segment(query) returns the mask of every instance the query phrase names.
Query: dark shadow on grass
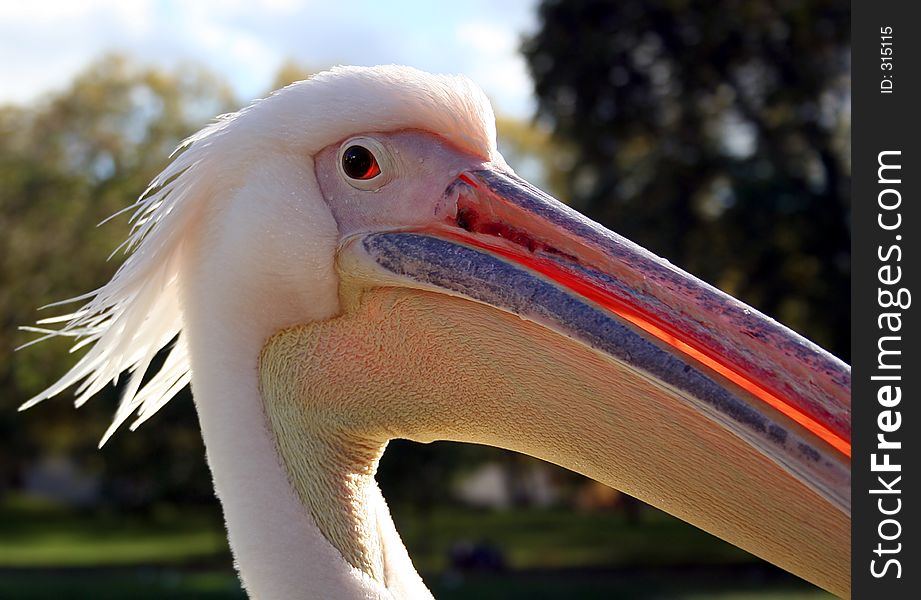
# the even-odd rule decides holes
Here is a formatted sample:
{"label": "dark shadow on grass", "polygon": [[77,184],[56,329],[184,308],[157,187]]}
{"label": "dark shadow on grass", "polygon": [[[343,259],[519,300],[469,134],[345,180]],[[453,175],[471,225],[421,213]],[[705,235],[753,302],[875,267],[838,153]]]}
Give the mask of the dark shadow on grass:
{"label": "dark shadow on grass", "polygon": [[[506,599],[598,599],[620,598],[645,600],[676,598],[707,598],[759,600],[777,599],[818,600],[830,597],[806,583],[780,570],[759,565],[742,566],[674,567],[669,568],[529,570],[498,573],[428,573],[425,579],[437,598],[444,600],[475,598],[479,600]],[[195,568],[143,567],[44,569],[0,569],[0,598],[39,600],[63,598],[121,599],[144,600],[156,598],[222,600],[246,598],[235,575],[230,569],[203,565]]]}

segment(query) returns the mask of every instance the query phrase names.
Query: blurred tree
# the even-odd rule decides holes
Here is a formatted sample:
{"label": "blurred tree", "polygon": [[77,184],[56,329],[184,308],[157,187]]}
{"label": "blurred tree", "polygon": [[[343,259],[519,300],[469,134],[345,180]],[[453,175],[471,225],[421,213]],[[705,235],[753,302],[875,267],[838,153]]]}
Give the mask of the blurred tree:
{"label": "blurred tree", "polygon": [[97,287],[111,276],[119,261],[106,262],[105,258],[125,237],[124,220],[96,229],[96,224],[128,204],[162,168],[178,142],[216,114],[232,109],[235,103],[226,85],[199,68],[186,67],[170,72],[141,67],[120,56],[109,56],[93,64],[62,92],[41,99],[33,108],[0,107],[0,316],[0,382],[6,409],[0,412],[0,434],[7,452],[0,456],[0,491],[16,477],[21,466],[43,455],[67,454],[85,471],[99,470],[105,461],[109,491],[126,499],[181,494],[185,497],[212,497],[191,402],[179,400],[167,409],[161,425],[169,434],[146,436],[117,435],[106,452],[100,454],[94,448],[112,414],[117,395],[112,388],[86,406],[78,419],[69,402],[50,402],[24,415],[10,410],[45,387],[74,363],[66,342],[54,339],[13,356],[13,348],[37,336],[16,331],[18,326],[35,321],[37,306],[77,295]]}
{"label": "blurred tree", "polygon": [[294,82],[307,79],[316,72],[308,68],[302,64],[291,59],[284,61],[277,71],[272,84],[271,89],[276,90],[286,86]]}
{"label": "blurred tree", "polygon": [[497,133],[499,150],[511,167],[525,179],[552,194],[561,195],[566,192],[566,171],[571,163],[571,149],[565,144],[553,139],[551,130],[545,123],[518,119],[502,115],[496,115]]}
{"label": "blurred tree", "polygon": [[575,206],[608,226],[791,326],[847,360],[849,356],[849,3],[839,0],[727,0],[720,2],[681,0],[590,0],[575,2],[545,0],[539,10],[540,28],[523,46],[539,99],[539,121],[549,123],[556,137],[572,150],[565,155],[563,193]]}

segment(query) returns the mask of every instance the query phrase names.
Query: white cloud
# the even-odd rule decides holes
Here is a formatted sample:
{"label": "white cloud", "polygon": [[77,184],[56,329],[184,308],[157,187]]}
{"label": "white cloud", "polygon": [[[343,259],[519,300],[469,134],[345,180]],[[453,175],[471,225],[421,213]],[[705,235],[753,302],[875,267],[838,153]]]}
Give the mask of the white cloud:
{"label": "white cloud", "polygon": [[517,40],[514,32],[492,23],[478,22],[464,22],[457,26],[457,38],[463,43],[467,44],[480,53],[498,55],[514,53]]}
{"label": "white cloud", "polygon": [[459,42],[467,47],[472,57],[469,76],[476,80],[492,97],[497,106],[497,110],[517,115],[530,113],[533,109],[533,100],[531,96],[531,82],[524,59],[518,52],[519,33],[490,22],[471,22],[462,22],[457,26],[456,35]]}
{"label": "white cloud", "polygon": [[95,12],[100,9],[113,10],[119,10],[122,5],[129,5],[134,3],[121,3],[110,0],[86,0],[79,2],[64,0],[45,0],[41,2],[6,2],[0,3],[0,21],[7,22],[17,22],[25,24],[43,21],[57,21],[81,17]]}
{"label": "white cloud", "polygon": [[262,0],[261,5],[266,9],[278,14],[292,14],[304,6],[305,3],[299,0]]}
{"label": "white cloud", "polygon": [[180,61],[197,61],[227,77],[243,101],[264,94],[282,60],[290,57],[314,69],[342,63],[363,64],[402,63],[433,71],[465,73],[483,86],[500,111],[525,117],[532,107],[530,81],[522,59],[517,55],[518,35],[532,27],[534,0],[513,0],[501,3],[479,0],[453,5],[450,10],[425,0],[364,4],[319,2],[315,0],[272,0],[256,3],[249,0],[198,0],[194,2],[167,2],[156,0],[27,0],[23,2],[0,1],[0,101],[26,102],[49,90],[60,88],[81,68],[106,51],[123,51],[145,61],[168,66]]}
{"label": "white cloud", "polygon": [[45,91],[60,88],[80,69],[115,42],[126,39],[139,39],[149,35],[154,7],[152,0],[142,0],[135,2],[119,2],[111,0],[90,0],[82,2],[69,2],[61,0],[51,0],[47,2],[0,2],[0,79],[5,83],[0,90],[0,101],[25,102],[35,98]]}
{"label": "white cloud", "polygon": [[223,72],[233,72],[238,86],[253,88],[249,95],[259,94],[270,82],[274,74],[284,59],[283,54],[252,33],[234,27],[211,23],[203,23],[195,28],[199,33],[200,51],[196,52],[196,56],[208,56],[211,64]]}

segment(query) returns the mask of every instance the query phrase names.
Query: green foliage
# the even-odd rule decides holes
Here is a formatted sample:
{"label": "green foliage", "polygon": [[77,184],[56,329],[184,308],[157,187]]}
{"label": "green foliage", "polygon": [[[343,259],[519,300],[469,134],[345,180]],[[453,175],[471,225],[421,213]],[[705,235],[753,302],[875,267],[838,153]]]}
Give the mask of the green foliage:
{"label": "green foliage", "polygon": [[720,2],[640,0],[565,2],[546,0],[539,9],[540,29],[523,45],[539,99],[539,116],[572,151],[562,192],[575,206],[606,225],[777,318],[846,359],[849,355],[849,4],[839,0],[782,1],[770,0],[728,0]]}
{"label": "green foliage", "polygon": [[[120,56],[109,56],[92,65],[65,89],[28,108],[8,106],[0,108],[0,310],[0,387],[3,391],[0,431],[6,452],[0,454],[0,492],[21,477],[23,466],[42,456],[67,453],[85,472],[99,471],[107,461],[109,497],[138,502],[153,495],[176,494],[189,482],[185,495],[211,498],[210,478],[204,468],[201,444],[188,397],[178,399],[160,426],[177,427],[167,435],[151,435],[145,440],[122,435],[104,455],[94,449],[113,411],[117,396],[114,389],[108,390],[76,416],[68,402],[51,401],[25,414],[14,413],[15,407],[50,384],[76,361],[65,341],[51,340],[13,355],[13,348],[37,337],[16,328],[78,307],[79,303],[36,313],[36,307],[82,294],[106,282],[120,261],[105,259],[125,239],[127,216],[97,228],[96,224],[129,204],[163,167],[179,141],[216,114],[235,108],[228,87],[203,70],[186,66],[170,73],[137,65]],[[196,458],[193,468],[186,473],[189,453]]]}
{"label": "green foliage", "polygon": [[572,151],[567,144],[553,138],[550,130],[544,123],[523,121],[497,114],[497,135],[500,152],[520,176],[542,189],[558,197],[563,197],[566,192],[567,172],[571,166]]}
{"label": "green foliage", "polygon": [[302,64],[290,59],[282,63],[277,72],[271,86],[273,90],[279,89],[297,81],[308,79],[314,72]]}

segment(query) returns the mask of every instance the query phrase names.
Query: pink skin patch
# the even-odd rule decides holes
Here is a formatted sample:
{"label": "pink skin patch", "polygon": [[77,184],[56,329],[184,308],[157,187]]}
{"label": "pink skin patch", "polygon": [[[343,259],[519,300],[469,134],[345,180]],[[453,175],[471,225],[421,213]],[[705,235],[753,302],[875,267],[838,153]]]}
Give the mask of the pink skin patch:
{"label": "pink skin patch", "polygon": [[[582,263],[574,255],[548,243],[514,223],[527,218],[528,227],[540,233],[552,234],[552,230],[542,223],[537,223],[518,207],[495,202],[490,194],[472,193],[459,193],[456,215],[447,222],[448,229],[439,228],[431,232],[441,237],[451,239],[479,248],[517,263],[552,280],[561,286],[601,306],[672,348],[714,371],[799,424],[847,457],[851,458],[851,443],[796,406],[781,394],[755,379],[742,368],[726,360],[717,352],[693,340],[671,324],[662,320],[639,305],[628,303],[608,290],[567,269],[558,262],[546,259],[539,254],[551,254],[578,265]],[[481,187],[465,173],[457,178],[478,191]],[[561,245],[575,251],[572,240],[560,239]],[[586,254],[585,248],[579,248],[579,255]]]}

